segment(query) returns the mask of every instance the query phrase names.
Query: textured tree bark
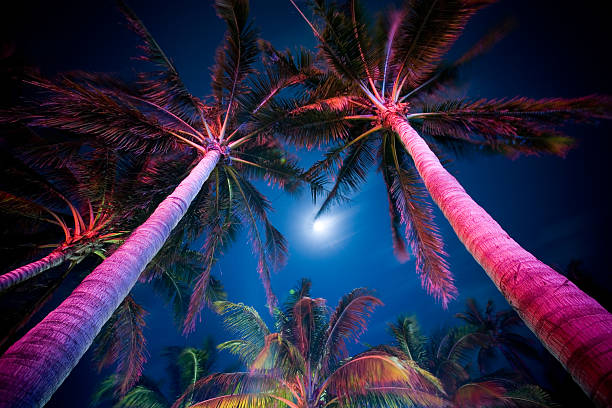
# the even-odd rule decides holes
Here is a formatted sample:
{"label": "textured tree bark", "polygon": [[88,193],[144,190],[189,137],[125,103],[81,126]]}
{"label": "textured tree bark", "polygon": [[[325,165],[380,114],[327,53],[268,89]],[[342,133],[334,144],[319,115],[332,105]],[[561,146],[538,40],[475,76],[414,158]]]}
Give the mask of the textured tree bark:
{"label": "textured tree bark", "polygon": [[85,353],[104,324],[135,284],[140,274],[168,238],[169,234],[183,216],[219,160],[220,154],[217,150],[210,150],[190,173],[164,201],[158,206],[150,217],[132,233],[122,246],[90,273],[64,302],[11,347],[0,359],[0,407],[5,408],[39,407],[45,404]]}
{"label": "textured tree bark", "polygon": [[0,293],[12,287],[45,271],[61,264],[75,251],[71,249],[55,249],[45,257],[6,273],[0,276]]}
{"label": "textured tree bark", "polygon": [[453,176],[444,169],[437,157],[404,117],[392,111],[388,111],[383,115],[384,123],[398,134],[415,163],[417,169],[434,201],[439,207],[464,245],[483,268],[511,305],[548,350],[557,358],[591,399],[600,407],[612,407],[612,315],[565,277],[540,261],[514,241],[487,212],[472,199]]}

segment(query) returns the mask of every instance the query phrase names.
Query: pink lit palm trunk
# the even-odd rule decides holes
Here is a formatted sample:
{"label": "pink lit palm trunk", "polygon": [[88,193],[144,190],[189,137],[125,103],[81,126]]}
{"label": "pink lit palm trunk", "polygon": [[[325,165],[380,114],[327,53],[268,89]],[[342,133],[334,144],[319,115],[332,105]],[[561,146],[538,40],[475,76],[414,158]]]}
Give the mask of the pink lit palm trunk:
{"label": "pink lit palm trunk", "polygon": [[133,232],[123,245],[88,275],[69,297],[56,309],[10,348],[0,359],[0,407],[40,407],[47,402],[87,350],[102,327],[135,284],[142,271],[160,249],[188,208],[219,160],[220,153],[211,149],[169,197],[161,203],[147,220]]}
{"label": "pink lit palm trunk", "polygon": [[55,249],[42,259],[35,261],[0,276],[0,293],[26,280],[34,277],[45,271],[61,264],[69,258],[74,253],[74,249]]}
{"label": "pink lit palm trunk", "polygon": [[384,114],[385,123],[397,133],[414,161],[417,169],[434,201],[446,217],[461,241],[486,272],[507,300],[543,344],[562,364],[592,400],[602,407],[612,406],[612,315],[593,299],[579,289],[570,281],[537,259],[512,239],[489,214],[470,197],[454,177],[443,168],[438,159],[425,142],[401,115],[389,111]]}

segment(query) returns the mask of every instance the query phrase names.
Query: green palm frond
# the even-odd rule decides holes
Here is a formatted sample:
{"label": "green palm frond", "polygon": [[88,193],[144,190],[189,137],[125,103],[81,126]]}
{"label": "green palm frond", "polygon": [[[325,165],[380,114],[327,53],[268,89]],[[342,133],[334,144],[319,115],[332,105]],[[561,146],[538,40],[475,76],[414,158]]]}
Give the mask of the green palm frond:
{"label": "green palm frond", "polygon": [[167,370],[171,376],[171,390],[173,398],[177,398],[189,387],[193,386],[196,382],[210,374],[210,370],[215,358],[215,351],[210,340],[206,340],[203,348],[185,347],[167,347],[164,351],[163,356],[167,359],[168,363]]}
{"label": "green palm frond", "polygon": [[265,343],[265,339],[270,333],[269,329],[255,309],[240,303],[234,303],[227,301],[216,301],[214,305],[216,312],[222,316],[224,324],[227,330],[242,340],[255,345],[261,350]]}
{"label": "green palm frond", "polygon": [[535,385],[524,385],[507,392],[504,399],[508,400],[520,407],[531,408],[551,408],[560,407],[560,405],[554,402],[549,394],[541,388]]}
{"label": "green palm frond", "polygon": [[416,317],[399,316],[395,323],[388,323],[388,329],[400,349],[411,359],[415,361],[422,366],[426,366],[426,359],[428,358],[425,347],[426,337],[422,335]]}
{"label": "green palm frond", "polygon": [[158,390],[152,389],[142,385],[138,385],[133,388],[114,405],[114,408],[169,408],[170,404],[162,394]]}

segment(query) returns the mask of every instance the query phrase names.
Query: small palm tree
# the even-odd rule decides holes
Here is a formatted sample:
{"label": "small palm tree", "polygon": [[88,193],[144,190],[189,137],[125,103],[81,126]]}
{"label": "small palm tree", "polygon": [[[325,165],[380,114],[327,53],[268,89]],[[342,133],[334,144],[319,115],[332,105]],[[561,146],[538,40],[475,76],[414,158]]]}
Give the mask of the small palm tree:
{"label": "small palm tree", "polygon": [[223,318],[227,329],[237,335],[238,339],[222,343],[217,347],[238,356],[249,368],[248,372],[215,374],[202,379],[187,389],[173,406],[180,407],[189,399],[195,407],[256,407],[267,406],[301,408],[382,406],[388,407],[421,406],[444,406],[438,380],[407,357],[389,353],[385,347],[375,348],[348,358],[347,346],[350,341],[356,341],[366,328],[366,321],[375,307],[383,304],[366,289],[356,289],[343,297],[333,313],[328,312],[324,299],[310,297],[310,281],[302,280],[274,316],[276,332],[272,332],[254,308],[226,301],[214,303]]}
{"label": "small palm tree", "polygon": [[[115,384],[122,381],[119,374],[110,375],[100,386],[92,398],[92,406],[97,406],[106,401],[112,401],[115,408],[140,408],[144,407],[157,408],[168,408],[172,405],[172,401],[184,393],[184,391],[208,375],[215,360],[215,351],[211,341],[208,338],[202,348],[190,347],[169,347],[165,349],[164,356],[168,362],[167,369],[170,380],[170,396],[166,396],[159,385],[147,377],[143,377],[138,384],[132,386],[122,394],[115,393]],[[187,401],[180,408],[192,405]]]}
{"label": "small palm tree", "polygon": [[[469,365],[474,349],[480,345],[480,339],[475,336],[477,332],[470,326],[451,328],[444,336],[428,338],[422,335],[415,317],[400,316],[395,323],[389,324],[389,331],[393,338],[394,342],[390,350],[396,350],[403,355],[412,357],[422,367],[432,372],[442,383],[449,407],[458,408],[511,406],[509,407],[551,407],[555,406],[546,392],[534,385],[524,385],[503,370],[495,372],[488,376],[480,376],[473,378],[470,374]],[[486,358],[492,357],[489,353]]]}
{"label": "small palm tree", "polygon": [[[300,171],[293,160],[285,154],[276,140],[274,127],[263,127],[251,120],[252,114],[271,103],[281,90],[296,85],[305,79],[311,60],[306,52],[295,58],[288,52],[272,63],[265,63],[260,74],[254,68],[258,53],[257,32],[248,21],[248,0],[219,1],[215,3],[216,12],[228,25],[224,46],[219,49],[213,69],[212,94],[206,104],[186,90],[175,68],[143,25],[128,8],[123,8],[130,25],[144,41],[144,59],[157,65],[158,71],[142,73],[136,85],[128,85],[108,76],[83,73],[62,76],[58,81],[38,80],[30,81],[43,91],[43,102],[15,111],[14,118],[36,127],[45,127],[94,136],[100,141],[116,148],[146,155],[154,160],[158,155],[181,162],[188,174],[116,251],[96,268],[63,303],[0,357],[0,399],[10,405],[27,407],[43,405],[62,382],[91,344],[95,336],[125,298],[147,265],[161,248],[195,199],[205,202],[207,226],[217,224],[209,233],[205,246],[208,262],[196,284],[185,329],[190,331],[201,308],[215,254],[227,244],[239,225],[247,226],[258,260],[258,271],[265,287],[270,309],[274,307],[275,300],[270,283],[270,272],[283,264],[287,250],[284,238],[270,223],[267,214],[270,203],[250,182],[249,178],[262,178],[291,190],[299,180]],[[46,340],[49,332],[63,333],[62,341],[52,342]]]}
{"label": "small palm tree", "polygon": [[[333,203],[344,200],[364,182],[368,167],[377,164],[386,184],[396,253],[404,254],[403,235],[412,246],[419,275],[425,288],[445,305],[456,296],[456,289],[444,258],[443,247],[432,217],[427,195],[438,206],[462,242],[528,326],[590,396],[604,406],[612,403],[612,388],[609,374],[612,369],[612,315],[565,278],[521,247],[470,196],[441,163],[440,152],[443,148],[478,148],[512,155],[549,153],[563,155],[573,142],[558,130],[560,124],[610,117],[611,105],[609,98],[591,96],[572,99],[553,98],[536,100],[521,97],[495,100],[454,98],[448,90],[455,70],[491,44],[491,37],[486,38],[456,61],[447,63],[443,59],[473,14],[493,0],[414,0],[405,2],[401,9],[388,13],[372,26],[356,0],[333,2],[318,0],[311,3],[316,20],[312,21],[291,1],[316,35],[321,55],[329,68],[319,74],[306,96],[275,108],[278,113],[273,120],[282,121],[291,140],[306,146],[321,144],[332,145],[325,158],[312,169],[313,174],[328,172],[335,175],[335,182],[320,209],[326,211]],[[404,234],[399,230],[402,224],[406,229]]]}
{"label": "small palm tree", "polygon": [[538,358],[538,352],[530,340],[515,330],[524,325],[516,313],[512,309],[495,312],[493,302],[489,299],[483,313],[475,300],[470,298],[466,302],[467,309],[463,312],[455,315],[476,329],[472,335],[478,339],[474,342],[479,344],[477,359],[481,375],[491,372],[489,362],[494,361],[498,354],[501,354],[514,370],[519,371],[523,377],[531,379],[531,375],[522,357]]}
{"label": "small palm tree", "polygon": [[[55,227],[64,234],[61,243],[37,245],[38,251],[53,248],[47,255],[35,261],[0,275],[0,293],[5,291],[24,281],[32,278],[47,270],[69,261],[73,267],[93,253],[104,260],[108,250],[122,242],[130,223],[125,218],[128,193],[135,184],[126,178],[129,171],[119,156],[102,147],[89,144],[82,140],[43,139],[27,132],[18,132],[21,146],[35,146],[18,155],[12,155],[7,152],[3,155],[2,189],[0,193],[0,212],[16,216],[15,221],[23,226],[28,222],[35,228],[45,229],[41,224]],[[90,150],[86,153],[78,154],[79,149]]]}

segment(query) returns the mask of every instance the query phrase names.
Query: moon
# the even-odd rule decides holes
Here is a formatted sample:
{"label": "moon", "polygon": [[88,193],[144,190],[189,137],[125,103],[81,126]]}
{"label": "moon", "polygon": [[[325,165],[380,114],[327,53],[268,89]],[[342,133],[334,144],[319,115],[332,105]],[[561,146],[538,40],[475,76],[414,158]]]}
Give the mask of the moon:
{"label": "moon", "polygon": [[330,218],[320,218],[316,220],[315,220],[312,225],[313,232],[317,234],[323,234],[329,231],[332,223]]}

